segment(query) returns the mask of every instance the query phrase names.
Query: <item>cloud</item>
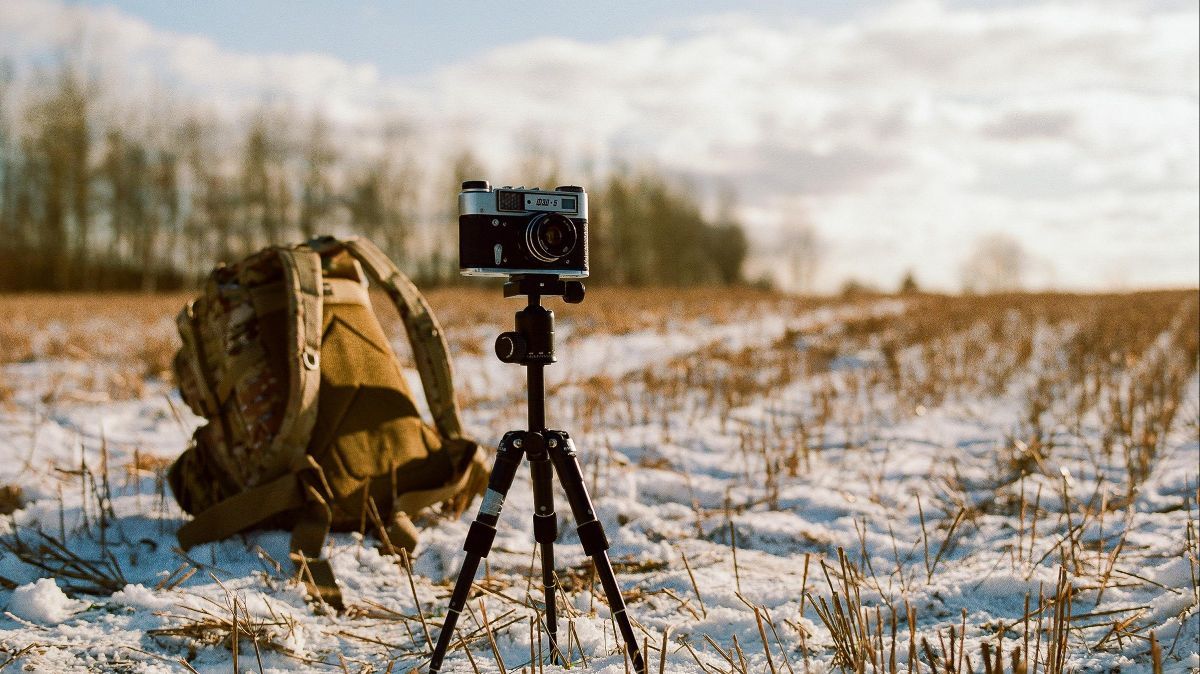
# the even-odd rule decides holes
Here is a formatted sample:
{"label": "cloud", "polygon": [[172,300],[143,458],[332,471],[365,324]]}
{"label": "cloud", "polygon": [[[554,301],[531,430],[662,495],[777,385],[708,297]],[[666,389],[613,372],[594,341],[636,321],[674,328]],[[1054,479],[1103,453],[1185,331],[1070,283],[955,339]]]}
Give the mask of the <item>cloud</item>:
{"label": "cloud", "polygon": [[1050,110],[1035,110],[1031,111],[1007,111],[1001,118],[985,127],[984,133],[1002,140],[1020,141],[1034,139],[1061,138],[1071,131],[1075,122],[1075,117],[1071,112]]}
{"label": "cloud", "polygon": [[960,262],[977,236],[1004,231],[1055,269],[1042,280],[1073,288],[1101,288],[1117,279],[1129,285],[1195,284],[1200,152],[1197,8],[1191,3],[1067,2],[960,7],[927,0],[894,3],[835,22],[757,17],[747,12],[695,19],[673,33],[594,42],[551,38],[517,42],[447,68],[403,81],[384,78],[370,64],[351,64],[322,54],[249,54],[226,51],[207,38],[165,32],[111,9],[60,5],[50,0],[7,0],[0,10],[0,52],[27,53],[86,32],[96,57],[133,82],[162,83],[231,111],[269,97],[305,108],[321,107],[345,125],[365,124],[384,115],[403,115],[415,130],[427,157],[445,158],[467,145],[492,169],[514,166],[532,136],[559,150],[566,166],[648,162],[706,185],[735,185],[764,269],[787,264],[770,252],[799,218],[811,221],[827,244],[820,286],[830,289],[849,276],[891,286],[909,267],[928,285],[955,288]]}

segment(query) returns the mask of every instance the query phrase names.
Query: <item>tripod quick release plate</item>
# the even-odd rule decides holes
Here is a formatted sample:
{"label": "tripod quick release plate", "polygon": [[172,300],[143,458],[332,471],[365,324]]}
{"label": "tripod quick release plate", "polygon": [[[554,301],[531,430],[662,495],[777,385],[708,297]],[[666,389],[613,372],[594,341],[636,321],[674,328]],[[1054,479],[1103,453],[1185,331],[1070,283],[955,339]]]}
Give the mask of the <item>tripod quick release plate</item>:
{"label": "tripod quick release plate", "polygon": [[582,302],[585,294],[585,287],[581,281],[567,281],[552,275],[526,274],[513,276],[503,285],[504,298],[519,296],[561,296],[566,303],[576,304]]}

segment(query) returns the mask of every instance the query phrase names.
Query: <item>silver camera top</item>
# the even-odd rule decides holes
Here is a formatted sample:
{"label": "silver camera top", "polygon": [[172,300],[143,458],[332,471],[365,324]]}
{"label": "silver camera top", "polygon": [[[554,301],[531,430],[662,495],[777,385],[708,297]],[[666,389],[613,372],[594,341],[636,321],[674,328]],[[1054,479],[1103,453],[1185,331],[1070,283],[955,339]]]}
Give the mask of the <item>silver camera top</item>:
{"label": "silver camera top", "polygon": [[560,186],[552,190],[507,186],[493,188],[487,181],[469,181],[463,183],[459,198],[459,215],[506,215],[510,216],[543,212],[557,212],[571,218],[587,218],[588,208],[587,195],[583,188],[574,186]]}

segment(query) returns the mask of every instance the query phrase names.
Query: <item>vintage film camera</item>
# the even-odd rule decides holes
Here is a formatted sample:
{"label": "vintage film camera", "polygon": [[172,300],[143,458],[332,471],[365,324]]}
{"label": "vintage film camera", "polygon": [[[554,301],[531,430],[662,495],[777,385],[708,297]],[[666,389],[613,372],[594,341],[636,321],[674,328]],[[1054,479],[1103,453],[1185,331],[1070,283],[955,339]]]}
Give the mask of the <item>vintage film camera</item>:
{"label": "vintage film camera", "polygon": [[535,274],[582,278],[588,276],[587,195],[583,188],[575,186],[560,186],[552,190],[507,187],[492,188],[486,180],[463,181],[459,199],[460,272],[469,276],[508,276],[522,274]]}

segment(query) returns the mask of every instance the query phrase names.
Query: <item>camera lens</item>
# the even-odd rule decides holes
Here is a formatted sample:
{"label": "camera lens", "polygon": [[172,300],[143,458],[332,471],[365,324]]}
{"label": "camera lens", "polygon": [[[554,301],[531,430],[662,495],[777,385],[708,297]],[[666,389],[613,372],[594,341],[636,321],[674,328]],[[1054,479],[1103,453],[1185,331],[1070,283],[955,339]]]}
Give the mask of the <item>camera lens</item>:
{"label": "camera lens", "polygon": [[547,213],[536,217],[530,221],[526,231],[526,246],[533,257],[544,262],[553,262],[570,254],[575,248],[577,241],[577,231],[575,225],[569,218],[557,213]]}

